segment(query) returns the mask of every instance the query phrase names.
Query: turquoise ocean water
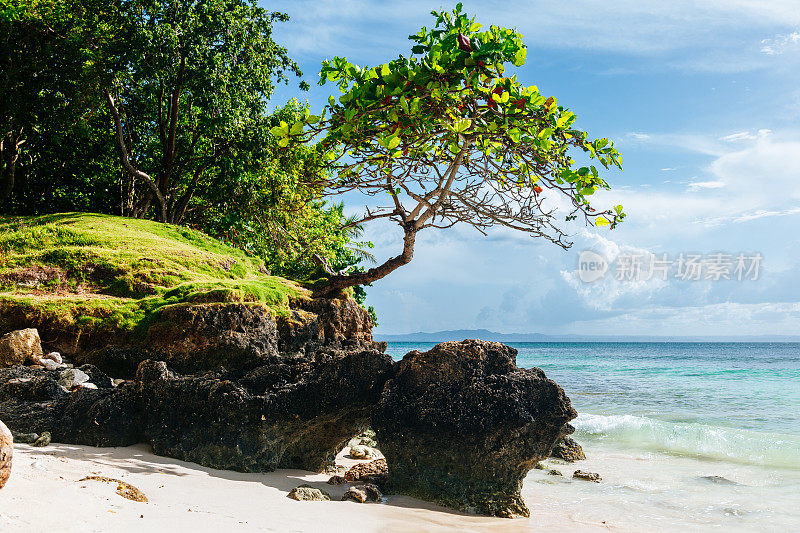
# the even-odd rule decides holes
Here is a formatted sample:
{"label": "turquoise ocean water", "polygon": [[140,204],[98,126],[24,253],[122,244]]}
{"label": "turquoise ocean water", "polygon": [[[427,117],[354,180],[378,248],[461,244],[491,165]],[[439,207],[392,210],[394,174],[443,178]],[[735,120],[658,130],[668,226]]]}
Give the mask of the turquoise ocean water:
{"label": "turquoise ocean water", "polygon": [[[566,391],[580,416],[572,424],[577,428],[575,437],[589,449],[596,445],[634,452],[650,452],[800,471],[800,343],[588,343],[508,343],[518,350],[517,364],[522,367],[540,367]],[[390,343],[387,351],[395,360],[412,350],[429,350],[434,343]]]}

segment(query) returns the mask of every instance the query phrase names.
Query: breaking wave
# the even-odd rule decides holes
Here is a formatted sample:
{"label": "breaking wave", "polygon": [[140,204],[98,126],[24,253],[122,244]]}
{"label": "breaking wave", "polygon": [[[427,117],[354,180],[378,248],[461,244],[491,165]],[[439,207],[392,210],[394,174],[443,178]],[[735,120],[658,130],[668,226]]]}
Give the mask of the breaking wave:
{"label": "breaking wave", "polygon": [[576,429],[576,437],[622,445],[642,450],[691,456],[742,463],[793,469],[800,469],[800,436],[761,432],[691,423],[673,423],[634,415],[616,415],[608,416],[584,414],[572,422]]}

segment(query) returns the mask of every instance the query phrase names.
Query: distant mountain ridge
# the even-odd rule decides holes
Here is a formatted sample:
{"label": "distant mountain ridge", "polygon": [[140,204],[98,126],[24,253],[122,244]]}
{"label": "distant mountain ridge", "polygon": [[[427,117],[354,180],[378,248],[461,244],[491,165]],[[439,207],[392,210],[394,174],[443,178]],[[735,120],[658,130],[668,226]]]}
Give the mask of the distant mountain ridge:
{"label": "distant mountain ridge", "polygon": [[378,341],[397,342],[431,342],[460,341],[466,339],[478,339],[508,343],[521,342],[800,342],[800,335],[768,335],[746,336],[665,336],[625,335],[549,335],[538,333],[499,333],[484,329],[461,329],[432,332],[420,332],[404,334],[374,334],[374,339]]}

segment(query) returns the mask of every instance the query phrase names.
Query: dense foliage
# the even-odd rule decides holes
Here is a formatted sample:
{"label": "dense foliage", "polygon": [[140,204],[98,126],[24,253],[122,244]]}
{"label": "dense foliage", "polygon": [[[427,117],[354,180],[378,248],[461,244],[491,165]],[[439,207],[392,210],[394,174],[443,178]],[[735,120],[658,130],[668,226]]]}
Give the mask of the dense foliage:
{"label": "dense foliage", "polygon": [[1,49],[0,54],[0,131],[3,135],[0,182],[0,212],[24,215],[70,211],[89,211],[188,224],[263,258],[272,272],[302,280],[316,275],[315,253],[343,271],[358,264],[361,245],[349,244],[356,227],[342,228],[342,206],[325,203],[311,182],[323,179],[322,148],[311,143],[286,150],[279,148],[269,129],[283,121],[295,121],[308,110],[295,101],[269,113],[266,102],[276,85],[301,71],[272,36],[273,24],[287,20],[287,15],[268,11],[247,0],[0,0]]}
{"label": "dense foliage", "polygon": [[590,204],[590,196],[599,188],[609,188],[595,165],[577,167],[572,151],[582,152],[605,168],[620,167],[619,154],[607,138],[593,139],[575,126],[576,115],[539,91],[536,86],[525,87],[505,69],[524,65],[527,52],[520,33],[493,25],[487,30],[464,14],[459,3],[453,12],[433,12],[437,24],[431,31],[424,27],[410,38],[414,43],[409,57],[403,56],[374,68],[359,67],[338,56],[322,63],[320,85],[330,81],[338,85],[342,96],[332,97],[320,116],[308,115],[303,121],[283,123],[272,130],[283,147],[322,136],[321,143],[330,155],[330,177],[323,185],[332,193],[355,190],[371,195],[389,195],[388,207],[370,209],[357,223],[386,217],[400,225],[404,233],[403,253],[363,273],[331,276],[327,285],[317,290],[322,294],[379,279],[412,259],[416,233],[428,227],[448,227],[464,222],[483,232],[495,225],[518,229],[566,248],[570,246],[563,222],[582,217],[590,224],[615,227],[625,216],[620,206],[598,212]]}

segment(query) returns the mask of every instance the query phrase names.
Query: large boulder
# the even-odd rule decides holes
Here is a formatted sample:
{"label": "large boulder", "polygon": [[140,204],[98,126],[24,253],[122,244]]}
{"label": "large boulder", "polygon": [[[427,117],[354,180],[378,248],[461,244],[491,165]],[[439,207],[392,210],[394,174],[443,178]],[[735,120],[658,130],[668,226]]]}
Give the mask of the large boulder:
{"label": "large boulder", "polygon": [[530,516],[520,493],[523,478],[537,462],[548,457],[555,442],[571,429],[567,422],[577,415],[564,391],[538,368],[521,369],[516,366],[516,350],[503,344],[476,340],[445,342],[427,352],[411,351],[396,365],[393,378],[387,383],[380,401],[372,416],[372,425],[390,469],[385,491],[389,493],[401,493],[457,509],[504,517]]}
{"label": "large boulder", "polygon": [[77,348],[73,355],[75,362],[93,364],[108,374],[118,377],[132,379],[140,363],[148,359],[165,361],[171,369],[184,374],[223,370],[235,372],[252,370],[264,365],[280,354],[312,357],[322,347],[352,351],[363,349],[385,351],[385,343],[372,342],[372,320],[368,312],[351,298],[333,299],[297,299],[290,301],[292,310],[289,315],[276,317],[263,305],[246,303],[216,303],[178,304],[163,309],[153,320],[141,339],[131,339],[127,334],[98,347]]}
{"label": "large boulder", "polygon": [[157,454],[170,456],[216,468],[255,472],[270,471],[276,468],[299,468],[318,471],[334,460],[336,454],[349,440],[367,426],[371,407],[375,404],[391,367],[391,358],[376,351],[366,351],[319,353],[313,358],[275,358],[269,363],[238,378],[234,375],[214,373],[183,377],[170,373],[164,364],[148,361],[140,366],[137,379],[141,386],[146,418],[145,435]]}
{"label": "large boulder", "polygon": [[13,438],[11,433],[2,421],[0,421],[0,489],[2,489],[10,477],[12,467],[13,449]]}
{"label": "large boulder", "polygon": [[43,354],[40,338],[37,329],[33,328],[12,331],[0,337],[0,368],[4,367],[8,367],[38,360]]}

